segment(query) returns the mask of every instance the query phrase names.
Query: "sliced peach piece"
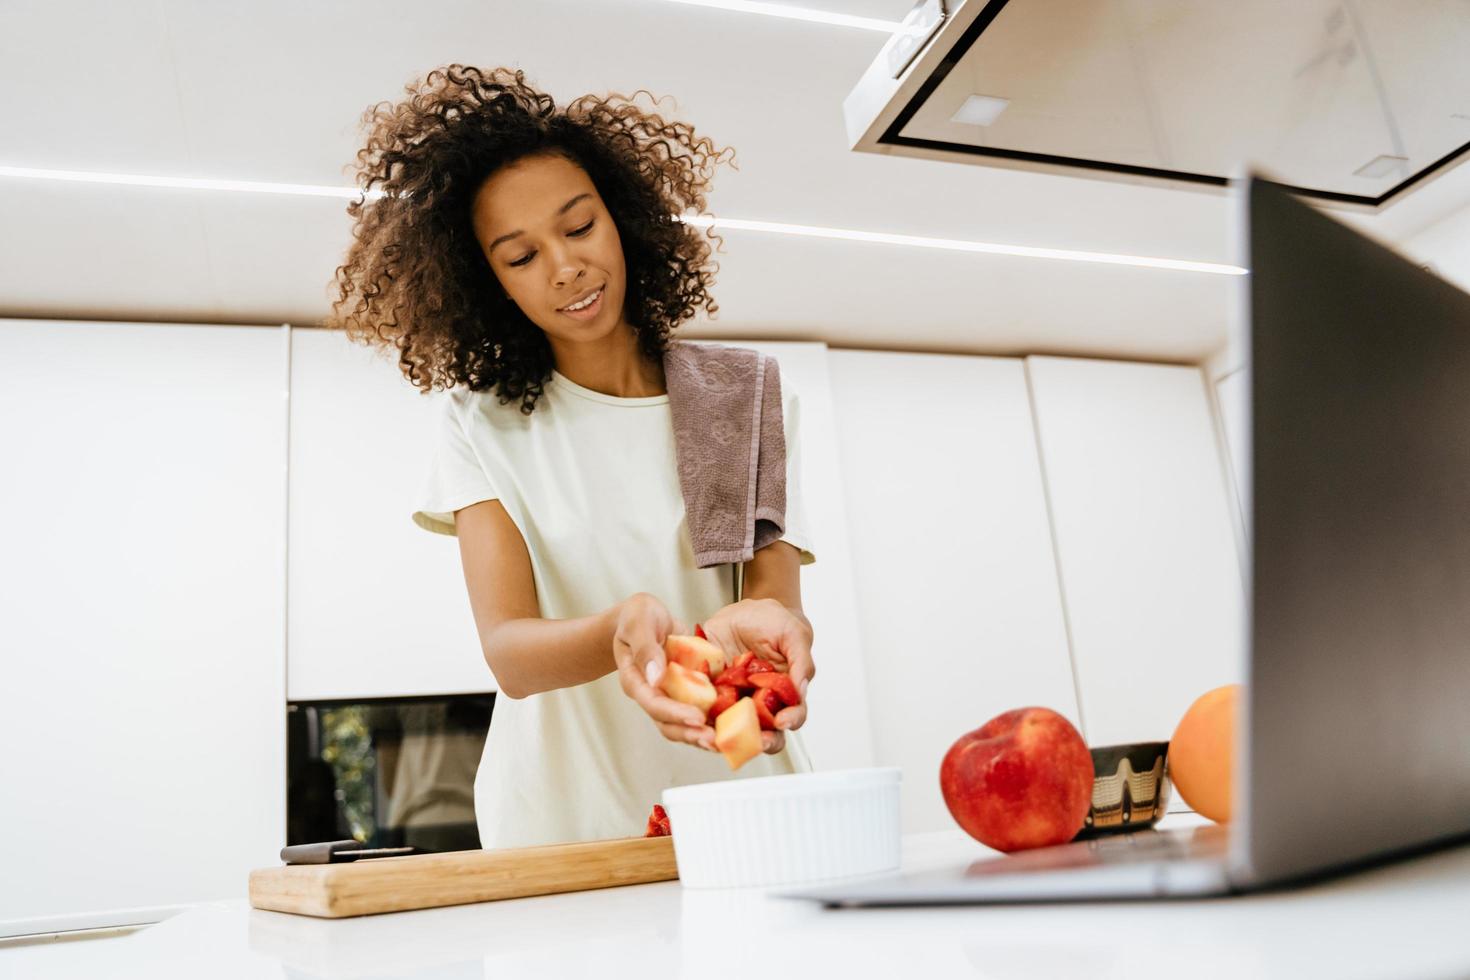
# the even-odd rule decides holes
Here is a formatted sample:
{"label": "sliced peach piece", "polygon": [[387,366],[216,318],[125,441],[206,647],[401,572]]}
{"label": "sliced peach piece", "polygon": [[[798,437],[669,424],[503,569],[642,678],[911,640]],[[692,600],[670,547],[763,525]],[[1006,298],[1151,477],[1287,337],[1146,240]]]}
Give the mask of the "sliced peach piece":
{"label": "sliced peach piece", "polygon": [[737,701],[717,717],[715,723],[715,743],[732,770],[736,770],[761,753],[761,735],[756,707],[751,698],[745,697]]}
{"label": "sliced peach piece", "polygon": [[671,635],[666,638],[664,646],[668,659],[685,667],[705,673],[707,677],[712,677],[725,669],[726,659],[722,650],[712,642],[696,636],[678,635]]}
{"label": "sliced peach piece", "polygon": [[658,686],[673,699],[693,706],[699,709],[701,713],[706,713],[714,703],[717,695],[716,689],[708,677],[700,670],[692,670],[677,662],[668,662]]}

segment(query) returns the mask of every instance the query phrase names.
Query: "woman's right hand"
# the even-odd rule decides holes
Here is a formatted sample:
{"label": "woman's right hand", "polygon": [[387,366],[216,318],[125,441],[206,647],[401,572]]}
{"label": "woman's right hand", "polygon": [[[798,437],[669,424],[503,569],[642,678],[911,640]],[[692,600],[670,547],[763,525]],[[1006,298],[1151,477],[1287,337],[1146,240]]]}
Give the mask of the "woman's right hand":
{"label": "woman's right hand", "polygon": [[664,642],[669,635],[682,634],[684,630],[658,598],[646,593],[639,593],[624,601],[620,606],[613,641],[613,653],[622,690],[652,718],[665,738],[714,751],[714,730],[706,724],[706,717],[696,708],[668,697],[657,686],[665,668]]}

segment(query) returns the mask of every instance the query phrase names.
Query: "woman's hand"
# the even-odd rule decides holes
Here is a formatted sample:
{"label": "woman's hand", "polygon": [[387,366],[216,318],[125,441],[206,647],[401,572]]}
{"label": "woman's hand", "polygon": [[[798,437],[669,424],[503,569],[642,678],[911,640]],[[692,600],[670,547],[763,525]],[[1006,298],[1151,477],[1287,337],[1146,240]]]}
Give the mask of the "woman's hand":
{"label": "woman's hand", "polygon": [[669,612],[659,599],[647,593],[638,593],[620,604],[613,642],[613,653],[622,690],[654,720],[665,738],[714,750],[714,731],[706,722],[705,716],[695,707],[667,697],[656,687],[665,669],[664,641],[670,634],[684,634],[684,628]]}
{"label": "woman's hand", "polygon": [[763,751],[771,754],[784,748],[784,731],[799,729],[807,717],[807,687],[815,672],[811,652],[813,630],[806,616],[789,608],[775,598],[748,599],[726,606],[700,625],[709,640],[721,648],[731,659],[748,650],[786,670],[802,695],[802,703],[784,708],[774,716],[778,731],[762,731]]}

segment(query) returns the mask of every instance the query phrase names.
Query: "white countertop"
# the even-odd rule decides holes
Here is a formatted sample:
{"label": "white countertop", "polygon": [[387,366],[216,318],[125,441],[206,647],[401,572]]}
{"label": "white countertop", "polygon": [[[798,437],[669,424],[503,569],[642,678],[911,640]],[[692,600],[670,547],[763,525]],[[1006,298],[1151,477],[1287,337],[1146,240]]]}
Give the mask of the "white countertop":
{"label": "white countertop", "polygon": [[[121,937],[0,947],[0,978],[102,977],[197,978],[425,978],[429,980],[578,977],[697,978],[776,976],[821,979],[878,976],[906,980],[951,977],[1015,978],[1272,977],[1394,978],[1470,976],[1470,845],[1292,890],[1223,899],[906,909],[825,909],[815,904],[767,897],[761,891],[695,891],[671,882],[333,921],[254,910],[243,900],[195,905],[168,920]],[[910,871],[966,863],[991,853],[957,831],[905,837],[904,866]],[[1170,815],[1165,826],[1189,825],[1190,815]]]}

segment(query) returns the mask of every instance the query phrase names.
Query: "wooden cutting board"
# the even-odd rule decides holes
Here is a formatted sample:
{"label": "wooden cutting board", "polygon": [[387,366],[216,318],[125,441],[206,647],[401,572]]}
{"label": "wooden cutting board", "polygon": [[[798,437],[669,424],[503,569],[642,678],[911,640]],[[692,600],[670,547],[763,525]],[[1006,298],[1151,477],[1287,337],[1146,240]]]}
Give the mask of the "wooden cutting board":
{"label": "wooden cutting board", "polygon": [[348,863],[282,866],[251,871],[248,897],[253,908],[332,918],[419,909],[670,880],[678,878],[671,837],[608,840],[534,847],[454,852],[371,859]]}

